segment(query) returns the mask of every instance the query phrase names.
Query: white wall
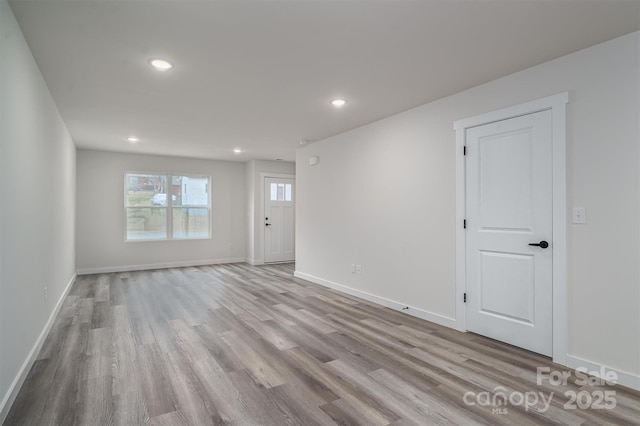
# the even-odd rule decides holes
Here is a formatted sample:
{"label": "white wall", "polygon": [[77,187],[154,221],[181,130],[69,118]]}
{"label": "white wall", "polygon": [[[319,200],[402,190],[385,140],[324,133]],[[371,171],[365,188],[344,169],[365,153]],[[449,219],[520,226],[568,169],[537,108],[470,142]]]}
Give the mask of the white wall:
{"label": "white wall", "polygon": [[[452,127],[454,121],[569,90],[568,119],[568,206],[586,206],[587,225],[569,225],[569,357],[573,364],[588,361],[637,376],[640,372],[640,188],[640,106],[640,33],[634,33],[529,69],[299,149],[297,155],[297,274],[327,284],[336,284],[414,307],[420,314],[450,325],[454,325],[455,253],[455,137]],[[363,275],[350,274],[350,263],[363,264]],[[320,164],[312,168],[306,163],[311,155],[320,155]]]}
{"label": "white wall", "polygon": [[[0,179],[2,186],[0,217],[0,422],[1,424],[42,342],[50,320],[75,273],[74,231],[75,201],[75,146],[61,118],[7,2],[2,0],[0,4]],[[46,286],[49,290],[46,301],[43,288]]]}
{"label": "white wall", "polygon": [[258,160],[253,160],[246,163],[245,172],[247,186],[246,184],[247,212],[248,212],[246,220],[247,235],[246,244],[247,262],[253,264],[260,264],[264,263],[264,251],[263,234],[264,230],[262,190],[263,192],[263,178],[264,174],[282,174],[295,175],[295,163],[280,161]]}
{"label": "white wall", "polygon": [[245,163],[245,198],[246,202],[245,233],[245,247],[246,261],[252,264],[255,264],[255,240],[254,236],[255,228],[255,177],[255,161],[249,161]]}
{"label": "white wall", "polygon": [[[78,150],[77,163],[77,261],[78,273],[86,273],[147,268],[245,261],[245,186],[244,163],[235,162],[189,159],[147,155],[136,155],[84,150]],[[124,176],[127,171],[147,172],[160,172],[209,175],[212,179],[211,189],[212,205],[212,239],[141,242],[124,242],[125,221],[124,200]]]}

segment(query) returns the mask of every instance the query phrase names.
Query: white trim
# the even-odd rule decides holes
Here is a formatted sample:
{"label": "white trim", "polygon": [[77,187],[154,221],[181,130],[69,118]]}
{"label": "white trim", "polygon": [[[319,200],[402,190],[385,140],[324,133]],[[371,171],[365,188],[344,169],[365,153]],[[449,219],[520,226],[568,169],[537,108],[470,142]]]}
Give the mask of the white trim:
{"label": "white trim", "polygon": [[[211,236],[206,237],[182,238],[160,238],[152,239],[154,238],[148,239],[130,239],[123,242],[127,244],[132,243],[138,243],[161,242],[184,241],[210,240],[214,238]],[[208,215],[211,216],[211,214]]]}
{"label": "white trim", "polygon": [[[212,190],[213,180],[212,175],[179,173],[177,174],[169,172],[155,172],[125,171],[124,176],[123,196],[124,200],[124,226],[123,230],[125,243],[178,241],[209,240],[213,239],[213,223]],[[159,176],[166,176],[168,195],[172,195],[173,177],[205,178],[208,179],[207,188],[208,206],[194,205],[180,205],[174,207],[183,208],[206,208],[208,212],[208,236],[191,238],[185,237],[179,238],[175,238],[173,234],[173,196],[168,196],[166,205],[136,206],[127,206],[129,186],[127,177],[136,174],[140,175]],[[166,238],[132,239],[128,239],[128,209],[133,209],[135,208],[144,208],[165,209],[166,213]]]}
{"label": "white trim", "polygon": [[378,296],[340,284],[298,271],[294,271],[294,276],[298,278],[336,290],[343,293],[349,294],[374,303],[387,307],[412,316],[450,328],[456,328],[455,319],[440,314],[434,313],[413,307],[410,305],[402,303]]}
{"label": "white trim", "polygon": [[599,372],[603,370],[606,372],[611,370],[617,374],[617,384],[636,390],[640,391],[640,375],[635,375],[631,373],[625,372],[591,361],[580,358],[579,357],[566,354],[566,366],[575,369],[580,367],[585,368],[589,371],[595,371]]}
{"label": "white trim", "polygon": [[64,301],[77,277],[77,274],[74,274],[69,281],[62,293],[50,315],[48,320],[35,343],[17,374],[0,404],[0,424],[3,424],[16,397],[35,361],[43,345],[64,302]]}
{"label": "white trim", "polygon": [[465,307],[462,296],[466,290],[466,232],[462,225],[466,215],[465,158],[463,154],[467,129],[473,127],[546,110],[552,110],[553,154],[553,192],[552,196],[553,204],[553,309],[553,361],[562,365],[567,365],[567,340],[568,336],[567,301],[567,260],[566,161],[566,105],[570,99],[567,91],[559,94],[454,122],[454,129],[456,133],[456,299],[456,328],[461,331],[466,331]]}
{"label": "white trim", "polygon": [[253,266],[262,265],[264,265],[264,261],[260,259],[253,259],[245,258],[245,262]]}
{"label": "white trim", "polygon": [[123,272],[175,268],[181,267],[202,266],[231,263],[240,263],[245,262],[246,258],[228,258],[224,259],[214,259],[191,261],[181,261],[152,264],[132,265],[127,265],[107,267],[90,268],[80,269],[77,272],[78,275],[84,275],[104,273]]}
{"label": "white trim", "polygon": [[456,271],[455,269],[455,305],[456,329],[463,332],[466,331],[466,306],[464,300],[464,294],[466,291],[466,234],[463,223],[466,217],[466,185],[465,172],[466,158],[463,154],[465,142],[465,130],[457,130],[456,135],[456,192],[455,197],[456,203],[455,224],[456,228],[455,241]]}
{"label": "white trim", "polygon": [[559,95],[555,104],[551,105],[552,113],[553,148],[553,162],[552,166],[553,180],[552,198],[553,210],[553,251],[552,255],[553,269],[553,349],[552,356],[555,362],[566,366],[568,350],[568,307],[567,284],[567,252],[568,248],[567,223],[567,198],[566,185],[567,173],[566,150],[566,103],[568,103],[568,93],[564,93],[564,96]]}
{"label": "white trim", "polygon": [[260,172],[259,176],[263,181],[265,177],[272,178],[279,178],[294,179],[295,181],[295,174],[288,174],[276,173],[264,172]]}
{"label": "white trim", "polygon": [[569,96],[568,92],[564,92],[558,94],[539,99],[479,115],[469,118],[455,121],[453,130],[464,130],[469,128],[487,124],[537,112],[551,109],[558,106],[563,105],[569,102]]}
{"label": "white trim", "polygon": [[[296,174],[290,174],[274,173],[266,172],[262,172],[259,174],[260,180],[260,199],[259,214],[260,212],[259,221],[261,230],[260,233],[262,239],[261,243],[257,248],[257,254],[263,260],[258,260],[259,264],[264,264],[265,252],[265,226],[262,225],[263,222],[261,218],[265,216],[264,206],[265,204],[265,194],[264,190],[266,178],[280,178],[296,180]],[[295,204],[297,195],[294,195],[294,217],[295,215]],[[295,251],[294,253],[294,259],[295,257]]]}

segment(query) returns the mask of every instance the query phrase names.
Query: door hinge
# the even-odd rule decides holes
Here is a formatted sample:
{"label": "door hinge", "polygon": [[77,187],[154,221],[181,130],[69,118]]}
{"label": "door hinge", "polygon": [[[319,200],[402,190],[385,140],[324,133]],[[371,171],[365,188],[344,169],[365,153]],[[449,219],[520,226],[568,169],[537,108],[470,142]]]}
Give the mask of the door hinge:
{"label": "door hinge", "polygon": [[467,153],[467,147],[465,146],[463,146],[463,155],[465,155],[466,157]]}
{"label": "door hinge", "polygon": [[463,296],[463,302],[466,303],[467,301],[467,296],[466,291]]}
{"label": "door hinge", "polygon": [[465,218],[463,221],[463,228],[466,229],[467,227],[467,222]]}

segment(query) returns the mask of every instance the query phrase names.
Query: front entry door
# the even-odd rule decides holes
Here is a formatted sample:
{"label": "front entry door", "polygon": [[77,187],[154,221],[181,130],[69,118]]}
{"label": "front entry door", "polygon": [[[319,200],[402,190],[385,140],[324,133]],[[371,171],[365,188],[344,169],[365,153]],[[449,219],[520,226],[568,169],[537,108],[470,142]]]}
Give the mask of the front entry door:
{"label": "front entry door", "polygon": [[264,180],[264,197],[265,201],[264,212],[265,212],[264,223],[265,262],[285,262],[294,260],[295,250],[294,219],[295,221],[294,206],[295,180],[287,178],[274,178],[266,177]]}
{"label": "front entry door", "polygon": [[552,112],[548,110],[467,129],[466,138],[467,274],[467,291],[466,325],[468,330],[548,356],[552,354],[552,198]]}

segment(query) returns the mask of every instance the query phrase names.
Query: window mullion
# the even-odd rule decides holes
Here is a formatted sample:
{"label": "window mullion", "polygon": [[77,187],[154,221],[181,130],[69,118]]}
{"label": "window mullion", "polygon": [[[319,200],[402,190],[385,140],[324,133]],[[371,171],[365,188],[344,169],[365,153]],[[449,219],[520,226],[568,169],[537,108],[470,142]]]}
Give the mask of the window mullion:
{"label": "window mullion", "polygon": [[167,216],[167,233],[168,239],[173,239],[173,178],[171,174],[168,174],[167,177]]}

